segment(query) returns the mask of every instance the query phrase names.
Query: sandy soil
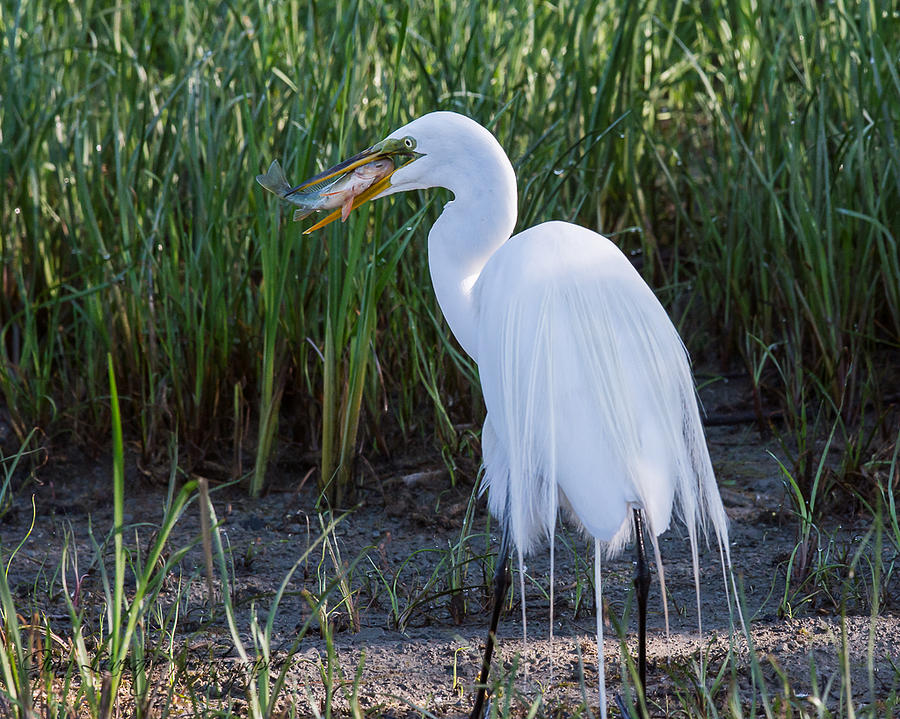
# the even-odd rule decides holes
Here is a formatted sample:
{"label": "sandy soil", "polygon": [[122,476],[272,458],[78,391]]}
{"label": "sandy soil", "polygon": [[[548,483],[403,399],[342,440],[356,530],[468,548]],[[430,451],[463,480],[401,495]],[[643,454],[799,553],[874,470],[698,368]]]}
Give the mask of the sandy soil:
{"label": "sandy soil", "polygon": [[[358,668],[360,705],[388,716],[417,716],[416,706],[439,716],[461,716],[470,710],[489,613],[485,553],[496,551],[496,542],[486,543],[484,503],[478,501],[461,594],[448,594],[448,550],[457,544],[473,486],[468,482],[452,488],[438,458],[382,466],[359,496],[361,504],[335,527],[333,544],[339,559],[317,545],[293,576],[274,622],[274,663],[280,665],[296,643],[287,687],[306,701],[321,705],[325,697],[319,668],[328,651],[316,623],[296,642],[310,609],[301,589],[319,594],[320,578],[333,579],[336,563],[347,565],[360,625],[357,632],[335,592],[329,605],[335,648],[344,679],[336,703],[344,706]],[[790,516],[776,463],[765,451],[775,444],[746,424],[708,428],[709,444],[731,525],[731,550],[757,655],[772,689],[779,687],[781,671],[797,695],[821,693],[829,681],[828,704],[841,702],[841,646],[846,646],[854,695],[861,702],[888,697],[900,687],[900,580],[894,575],[883,579],[882,612],[873,622],[864,589],[847,594],[844,644],[839,610],[823,591],[789,617],[780,612],[787,562],[796,544],[796,524]],[[513,700],[524,711],[538,693],[561,715],[569,715],[582,703],[584,686],[594,712],[597,704],[597,658],[589,544],[575,531],[562,528],[557,543],[554,638],[551,644],[546,550],[526,561],[528,641],[523,640],[519,592],[501,621],[495,677],[506,682],[514,667]],[[16,497],[16,506],[0,520],[4,558],[25,534],[32,517],[28,496],[34,492],[38,515],[33,532],[17,554],[9,576],[21,613],[27,614],[35,603],[62,637],[69,628],[57,570],[66,533],[78,554],[81,600],[90,622],[101,623],[102,580],[91,545],[90,526],[101,543],[112,525],[109,460],[90,461],[73,456],[56,455]],[[698,636],[693,581],[686,539],[674,528],[662,537],[671,625],[665,634],[659,586],[654,579],[650,597],[648,690],[655,716],[664,716],[680,706],[692,664],[705,660],[714,674],[727,659],[732,626],[717,553],[708,549],[701,557],[703,637]],[[264,618],[279,584],[312,540],[320,535],[312,483],[294,492],[300,472],[282,467],[273,488],[263,499],[251,500],[235,487],[214,491],[213,500],[233,556],[234,598],[249,647],[249,615],[254,608]],[[221,616],[210,624],[202,551],[196,547],[181,562],[182,596],[177,640],[189,648],[182,681],[191,681],[195,692],[215,698],[242,698],[242,670]],[[631,608],[632,555],[604,563],[607,680],[611,697],[621,690],[621,653],[614,627]],[[166,495],[132,472],[125,521],[136,525],[127,536],[147,545]],[[845,516],[828,531],[835,541],[819,548],[847,557],[868,527]],[[745,699],[749,694],[749,650],[743,638],[734,640],[735,674],[727,679]],[[176,528],[173,547],[199,536],[198,508],[192,504]],[[391,611],[391,596],[381,577],[395,584],[402,629]],[[162,596],[170,603],[179,588],[173,576]],[[844,572],[827,587],[839,598]],[[628,646],[635,651],[634,620],[630,620]],[[866,670],[871,655],[875,672]],[[70,589],[76,574],[69,568]]]}

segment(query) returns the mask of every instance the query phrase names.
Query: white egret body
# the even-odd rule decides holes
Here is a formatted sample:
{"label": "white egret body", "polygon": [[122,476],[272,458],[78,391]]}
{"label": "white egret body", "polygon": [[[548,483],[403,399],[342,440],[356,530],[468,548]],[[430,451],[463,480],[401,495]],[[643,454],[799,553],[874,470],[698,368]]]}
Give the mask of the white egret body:
{"label": "white egret body", "polygon": [[[337,171],[385,155],[413,157],[373,189],[372,197],[440,185],[455,195],[431,229],[428,240],[429,265],[437,299],[455,337],[477,363],[487,411],[483,434],[484,467],[490,508],[521,557],[547,538],[552,542],[559,508],[567,509],[594,539],[597,554],[596,607],[601,613],[600,552],[617,553],[632,535],[632,510],[642,510],[659,560],[656,537],[667,529],[675,509],[687,527],[697,577],[697,530],[711,523],[724,558],[729,564],[726,520],[706,446],[685,348],[661,304],[621,251],[602,235],[569,223],[547,222],[510,237],[517,217],[517,191],[513,166],[492,134],[471,119],[446,111],[420,117],[390,135],[386,140],[333,169]],[[606,717],[601,620],[597,617],[601,716]]]}

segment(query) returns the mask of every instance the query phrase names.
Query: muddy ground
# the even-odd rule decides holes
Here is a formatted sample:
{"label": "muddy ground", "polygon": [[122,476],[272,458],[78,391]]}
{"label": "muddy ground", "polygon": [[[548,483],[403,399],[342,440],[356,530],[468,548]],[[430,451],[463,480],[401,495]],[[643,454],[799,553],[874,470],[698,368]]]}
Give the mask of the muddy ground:
{"label": "muddy ground", "polygon": [[[303,590],[317,595],[337,575],[336,564],[347,568],[358,626],[335,590],[327,606],[338,664],[336,706],[344,706],[355,682],[363,709],[388,716],[416,716],[420,707],[438,716],[461,716],[470,710],[489,613],[486,584],[497,536],[487,545],[484,501],[477,502],[463,574],[452,583],[450,549],[458,545],[472,490],[471,478],[452,486],[438,455],[375,466],[358,498],[360,504],[335,527],[331,544],[338,557],[319,543],[293,575],[275,618],[272,645],[275,666],[293,656],[286,689],[304,706],[323,707],[324,691],[320,667],[327,664],[327,647]],[[818,558],[835,565],[820,584],[790,594],[793,617],[784,613],[786,570],[798,537],[777,463],[766,452],[778,445],[748,422],[707,427],[709,444],[731,526],[731,551],[758,660],[773,692],[787,680],[802,706],[805,694],[822,696],[835,709],[846,699],[843,645],[857,708],[874,699],[894,701],[900,685],[900,581],[896,573],[882,576],[880,617],[871,619],[871,565],[860,561],[856,578],[848,584],[845,566],[869,529],[866,519],[849,512],[822,529]],[[78,554],[79,596],[89,627],[102,623],[103,583],[89,531],[102,543],[112,525],[110,459],[89,460],[75,450],[54,452],[32,482],[18,489],[14,507],[0,522],[5,562],[31,522],[30,496],[33,492],[37,509],[35,527],[13,561],[9,576],[20,613],[45,612],[55,632],[64,638],[71,627],[61,593],[59,566],[66,533]],[[572,529],[561,529],[557,543],[554,638],[550,643],[547,551],[526,560],[527,644],[523,639],[519,591],[501,621],[495,665],[504,684],[514,666],[513,705],[524,712],[538,694],[562,716],[578,711],[585,687],[593,712],[597,704],[597,657],[589,543]],[[248,631],[251,610],[265,618],[279,585],[309,544],[321,535],[312,480],[297,489],[304,472],[289,462],[290,448],[283,448],[268,495],[253,501],[235,486],[214,489],[213,500],[231,555],[232,588],[244,642],[253,647]],[[649,607],[648,690],[654,716],[666,716],[684,705],[692,664],[705,658],[715,672],[726,660],[732,623],[716,551],[701,554],[703,638],[699,638],[690,556],[684,536],[674,527],[660,540],[669,596],[670,629],[665,633],[659,587],[654,578]],[[162,606],[169,607],[181,592],[175,645],[184,648],[179,673],[180,693],[225,703],[245,700],[243,672],[220,609],[211,621],[202,549],[195,545],[164,588]],[[603,564],[607,680],[611,696],[621,691],[621,654],[614,626],[632,607],[632,554]],[[146,546],[161,515],[167,491],[130,468],[125,521],[136,526],[125,536]],[[744,702],[751,696],[748,646],[738,637],[725,687],[734,686]],[[196,540],[200,531],[197,503],[190,504],[169,544],[175,548]],[[713,393],[704,398],[711,416],[727,417],[730,407]],[[840,615],[842,597],[846,616],[844,641]],[[633,617],[627,645],[635,651]],[[67,574],[71,591],[76,574],[70,565]]]}

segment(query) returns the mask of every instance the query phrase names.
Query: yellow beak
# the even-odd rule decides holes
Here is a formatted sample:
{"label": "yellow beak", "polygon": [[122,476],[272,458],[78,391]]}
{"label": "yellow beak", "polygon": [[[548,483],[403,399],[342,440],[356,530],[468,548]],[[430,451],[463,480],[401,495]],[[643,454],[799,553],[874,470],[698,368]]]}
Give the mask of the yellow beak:
{"label": "yellow beak", "polygon": [[[390,177],[398,168],[396,168],[359,194],[352,198],[351,205],[351,211],[356,209],[370,199],[389,187],[390,187]],[[304,231],[303,234],[308,234],[329,224],[342,215],[342,211],[340,207],[331,212],[312,226]]]}
{"label": "yellow beak", "polygon": [[[387,174],[359,194],[352,198],[351,211],[357,208],[391,186],[390,179],[394,172],[421,156],[405,147],[400,140],[392,139],[387,139],[351,157],[294,187],[289,194],[300,191],[312,185],[335,177],[344,175],[362,166],[379,159],[397,156],[409,156],[410,159],[396,167]],[[329,224],[341,216],[341,208],[337,208],[302,233],[308,234]]]}

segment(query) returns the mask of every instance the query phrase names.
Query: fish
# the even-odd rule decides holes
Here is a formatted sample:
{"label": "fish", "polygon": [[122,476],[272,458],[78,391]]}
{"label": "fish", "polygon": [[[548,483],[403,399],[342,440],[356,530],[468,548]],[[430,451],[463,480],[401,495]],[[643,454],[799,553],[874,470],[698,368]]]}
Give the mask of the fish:
{"label": "fish", "polygon": [[368,163],[342,175],[307,186],[291,187],[278,160],[273,160],[267,172],[256,176],[257,183],[282,199],[300,206],[293,214],[293,221],[299,221],[316,211],[328,210],[341,207],[341,220],[345,222],[353,207],[353,199],[389,173],[395,168],[391,158],[381,158]]}

